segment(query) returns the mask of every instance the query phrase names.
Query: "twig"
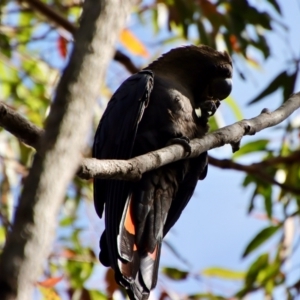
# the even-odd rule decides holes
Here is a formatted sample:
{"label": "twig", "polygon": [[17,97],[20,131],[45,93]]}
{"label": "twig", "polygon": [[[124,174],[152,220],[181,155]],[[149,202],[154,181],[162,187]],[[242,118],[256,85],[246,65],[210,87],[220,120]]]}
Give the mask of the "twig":
{"label": "twig", "polygon": [[272,166],[280,164],[292,164],[296,162],[300,162],[300,151],[299,150],[295,151],[287,156],[280,156],[269,158],[264,160],[259,163],[255,163],[254,165],[258,167],[268,166]]}
{"label": "twig", "polygon": [[229,169],[246,172],[246,173],[254,175],[258,177],[262,180],[268,183],[279,186],[281,188],[287,191],[295,194],[300,195],[300,189],[296,187],[288,185],[289,184],[280,183],[271,176],[265,172],[263,170],[260,165],[261,164],[244,165],[233,161],[228,159],[219,160],[209,156],[209,163],[214,166],[224,169]]}

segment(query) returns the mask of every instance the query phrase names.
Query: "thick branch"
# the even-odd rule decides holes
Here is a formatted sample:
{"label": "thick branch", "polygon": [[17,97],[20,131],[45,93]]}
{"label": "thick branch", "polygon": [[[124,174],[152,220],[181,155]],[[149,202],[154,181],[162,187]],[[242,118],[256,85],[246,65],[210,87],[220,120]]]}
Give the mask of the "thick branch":
{"label": "thick branch", "polygon": [[[152,170],[161,166],[181,159],[186,158],[186,154],[180,145],[174,145],[131,159],[127,161],[123,160],[99,160],[88,158],[83,159],[78,175],[82,178],[87,179],[94,177],[130,180],[137,180],[145,172]],[[191,157],[195,157],[205,151],[228,144],[236,144],[241,140],[244,135],[252,135],[261,130],[268,127],[274,126],[281,122],[290,116],[294,111],[300,107],[300,92],[293,95],[279,108],[273,112],[263,112],[255,118],[248,120],[244,120],[218,130],[205,136],[201,139],[196,139],[191,141],[192,150]],[[15,112],[5,106],[0,101],[0,111],[5,111],[6,119],[2,121],[0,116],[0,124],[9,131],[15,134],[9,127],[14,121],[18,123],[18,118],[14,119]],[[30,126],[23,126],[28,128],[27,136],[34,135],[41,135],[43,131],[39,132],[35,130],[30,132]],[[284,158],[278,159],[278,162],[285,162]],[[16,135],[20,138],[20,133]],[[34,145],[30,144],[29,145],[34,147]],[[286,158],[287,162],[290,159]],[[15,128],[17,124],[12,127]]]}
{"label": "thick branch", "polygon": [[[113,55],[114,45],[129,13],[132,4],[132,0],[104,0],[100,1],[86,0],[84,4],[81,25],[75,35],[74,47],[68,65],[65,69],[57,88],[44,133],[33,126],[24,126],[24,119],[15,116],[8,108],[1,110],[1,124],[8,126],[11,132],[16,133],[25,140],[38,148],[38,153],[35,157],[32,167],[24,185],[23,191],[16,211],[15,220],[2,254],[0,264],[0,299],[33,299],[32,290],[43,267],[44,262],[49,254],[56,227],[58,212],[64,197],[67,186],[78,168],[81,158],[81,153],[91,124],[92,110],[107,66]],[[23,135],[26,130],[33,132],[33,138]],[[23,124],[14,127],[12,120],[17,120]]]}
{"label": "thick branch", "polygon": [[[54,23],[59,26],[63,28],[67,31],[73,35],[74,35],[77,29],[77,27],[63,16],[56,11],[54,10],[48,5],[44,3],[39,0],[21,0],[21,2],[25,2],[29,4],[32,8],[39,12]],[[114,55],[114,59],[124,65],[125,68],[131,73],[136,73],[140,71],[133,63],[130,58],[118,50],[117,50]]]}

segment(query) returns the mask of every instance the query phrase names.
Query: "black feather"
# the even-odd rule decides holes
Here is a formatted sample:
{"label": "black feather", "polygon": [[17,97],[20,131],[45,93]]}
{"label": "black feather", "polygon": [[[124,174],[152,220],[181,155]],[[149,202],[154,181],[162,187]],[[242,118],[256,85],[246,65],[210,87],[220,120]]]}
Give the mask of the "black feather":
{"label": "black feather", "polygon": [[[92,156],[99,159],[126,159],[165,147],[172,141],[182,139],[186,140],[202,137],[208,130],[207,122],[211,107],[218,108],[220,101],[231,92],[231,60],[228,54],[216,51],[206,46],[189,46],[172,50],[150,65],[144,70],[128,78],[115,93],[109,103],[96,132]],[[130,300],[147,300],[151,289],[156,287],[162,239],[176,222],[190,199],[199,179],[204,179],[207,173],[207,153],[202,153],[199,157],[176,162],[144,174],[139,182],[94,179],[94,200],[97,213],[101,218],[105,207],[105,228],[100,241],[100,261],[106,266],[114,268],[116,281],[127,289]],[[202,108],[202,115],[199,119],[195,113],[196,108]]]}

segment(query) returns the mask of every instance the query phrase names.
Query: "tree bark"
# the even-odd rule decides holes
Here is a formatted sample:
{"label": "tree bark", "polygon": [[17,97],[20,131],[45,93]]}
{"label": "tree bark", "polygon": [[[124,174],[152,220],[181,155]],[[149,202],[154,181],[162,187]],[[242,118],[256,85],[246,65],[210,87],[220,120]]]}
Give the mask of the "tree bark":
{"label": "tree bark", "polygon": [[55,233],[58,212],[65,194],[68,184],[77,170],[81,160],[81,152],[88,136],[93,108],[106,68],[113,55],[114,45],[129,13],[134,0],[106,0],[98,1],[86,0],[84,4],[82,18],[79,30],[75,33],[75,44],[68,64],[58,85],[56,93],[44,131],[37,146],[39,151],[35,158],[17,207],[14,223],[1,257],[0,266],[0,300],[13,299],[29,300],[33,298],[32,294],[34,285],[41,273],[44,262],[51,250],[51,246]]}

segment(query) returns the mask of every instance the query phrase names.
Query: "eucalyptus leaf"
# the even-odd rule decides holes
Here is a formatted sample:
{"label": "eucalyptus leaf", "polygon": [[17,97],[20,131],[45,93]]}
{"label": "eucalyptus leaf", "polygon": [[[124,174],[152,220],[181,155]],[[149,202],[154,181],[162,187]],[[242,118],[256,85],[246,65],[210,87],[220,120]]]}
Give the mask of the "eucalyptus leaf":
{"label": "eucalyptus leaf", "polygon": [[163,268],[162,269],[162,273],[165,275],[169,278],[175,280],[181,280],[186,279],[189,273],[189,272],[181,270],[176,268],[169,267],[165,267]]}
{"label": "eucalyptus leaf", "polygon": [[270,226],[260,231],[251,241],[246,247],[242,256],[243,258],[255,250],[266,241],[276,233],[281,227],[280,225],[276,226]]}

